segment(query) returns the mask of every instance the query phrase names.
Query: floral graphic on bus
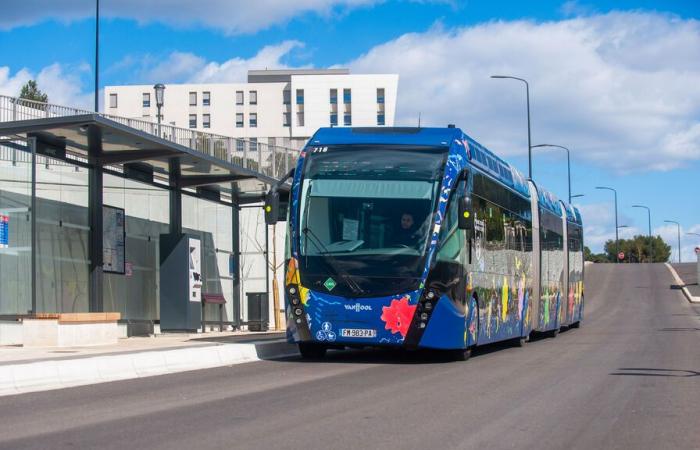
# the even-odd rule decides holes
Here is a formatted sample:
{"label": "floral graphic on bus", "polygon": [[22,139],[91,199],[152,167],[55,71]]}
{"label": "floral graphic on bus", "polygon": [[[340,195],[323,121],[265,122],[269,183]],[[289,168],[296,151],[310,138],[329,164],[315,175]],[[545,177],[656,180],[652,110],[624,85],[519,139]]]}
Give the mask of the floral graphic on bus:
{"label": "floral graphic on bus", "polygon": [[392,299],[390,306],[386,306],[382,307],[382,313],[381,318],[385,323],[385,329],[390,330],[392,334],[399,333],[403,337],[405,337],[407,333],[417,305],[409,305],[409,296],[405,296],[399,300],[397,299]]}

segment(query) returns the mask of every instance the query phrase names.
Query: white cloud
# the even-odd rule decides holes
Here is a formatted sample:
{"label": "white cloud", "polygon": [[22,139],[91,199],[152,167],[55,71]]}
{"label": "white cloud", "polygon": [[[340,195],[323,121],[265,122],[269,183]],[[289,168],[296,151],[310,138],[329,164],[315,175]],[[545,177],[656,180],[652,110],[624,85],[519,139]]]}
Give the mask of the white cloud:
{"label": "white cloud", "polygon": [[124,72],[130,72],[134,74],[133,81],[147,84],[156,82],[171,83],[181,82],[204,83],[246,82],[248,69],[283,69],[289,67],[282,61],[291,51],[304,47],[302,42],[290,40],[276,44],[263,47],[258,53],[247,59],[235,57],[222,62],[208,61],[204,58],[195,54],[187,52],[172,52],[164,58],[158,58],[152,55],[137,56],[129,55],[105,70],[107,73]]}
{"label": "white cloud", "polygon": [[[693,233],[700,233],[700,224],[696,224],[686,229],[681,225],[680,232],[680,241],[682,262],[696,262],[696,256],[694,250],[696,246],[700,246],[700,238],[696,236],[687,234],[688,232]],[[659,235],[671,248],[671,253],[670,262],[678,262],[678,227],[674,224],[668,224],[654,229],[654,235]]]}
{"label": "white cloud", "polygon": [[[195,2],[188,0],[115,0],[101,3],[101,17],[133,19],[141,23],[163,23],[180,27],[204,26],[219,29],[228,34],[250,33],[278,24],[284,23],[302,14],[311,13],[326,17],[356,8],[372,5],[382,0],[202,0]],[[93,18],[95,13],[94,3],[83,0],[9,0],[3,3],[3,13],[0,17],[0,30],[30,25],[50,19],[66,22]]]}
{"label": "white cloud", "polygon": [[25,68],[18,71],[13,75],[8,66],[0,66],[0,94],[9,96],[18,97],[22,86],[31,79],[37,80],[38,88],[48,95],[50,103],[88,109],[92,109],[94,105],[94,93],[84,91],[81,77],[91,73],[91,68],[88,64],[72,65],[64,65],[55,63],[41,69],[37,74]]}
{"label": "white cloud", "polygon": [[515,80],[491,80],[491,74],[504,74],[522,77],[530,81],[533,144],[544,141],[568,145],[573,151],[572,157],[622,172],[645,170],[669,170],[700,159],[700,22],[656,13],[631,12],[589,16],[555,22],[501,21],[454,29],[436,27],[423,33],[410,33],[376,47],[347,65],[355,72],[392,72],[401,75],[396,119],[403,125],[415,125],[420,112],[424,126],[456,123],[499,154],[523,154],[527,148],[524,86]]}

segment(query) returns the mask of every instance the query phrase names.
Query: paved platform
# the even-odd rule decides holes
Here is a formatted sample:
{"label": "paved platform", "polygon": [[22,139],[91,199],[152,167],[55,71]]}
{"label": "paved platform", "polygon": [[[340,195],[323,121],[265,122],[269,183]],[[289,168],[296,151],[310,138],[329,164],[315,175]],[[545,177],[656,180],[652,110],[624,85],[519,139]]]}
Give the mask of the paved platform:
{"label": "paved platform", "polygon": [[19,346],[0,346],[0,396],[135,378],[225,366],[275,357],[294,355],[297,351],[296,346],[287,344],[284,333],[223,332],[202,334],[165,334],[154,337],[134,337],[120,340],[116,345],[83,347],[53,348],[26,348]]}
{"label": "paved platform", "polygon": [[677,263],[671,265],[683,282],[684,285],[693,297],[700,297],[700,285],[698,284],[697,273],[697,263]]}

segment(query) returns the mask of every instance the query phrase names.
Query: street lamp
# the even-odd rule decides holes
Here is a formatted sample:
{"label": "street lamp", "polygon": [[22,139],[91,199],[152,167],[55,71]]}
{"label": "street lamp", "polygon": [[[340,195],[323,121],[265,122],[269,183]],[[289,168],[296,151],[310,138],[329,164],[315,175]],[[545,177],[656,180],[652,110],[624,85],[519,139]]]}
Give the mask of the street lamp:
{"label": "street lamp", "polygon": [[158,132],[159,136],[161,135],[160,130],[160,126],[162,117],[161,113],[161,109],[164,104],[164,94],[165,86],[159,82],[158,84],[154,85],[155,97],[157,109],[157,114]]}
{"label": "street lamp", "polygon": [[568,183],[568,201],[571,205],[571,197],[572,199],[571,190],[571,181],[570,150],[563,146],[551,144],[539,144],[531,147],[533,148],[544,147],[551,147],[558,148],[566,150],[567,154],[567,161]]}
{"label": "street lamp", "polygon": [[583,197],[586,195],[584,194],[573,194],[575,195],[571,195],[570,198],[574,198]]}
{"label": "street lamp", "polygon": [[616,264],[618,261],[617,254],[619,254],[619,233],[618,220],[617,193],[615,189],[609,187],[599,186],[594,189],[606,190],[610,190],[614,193],[615,213],[615,233],[616,243],[615,241],[616,247],[616,258],[615,256]]}
{"label": "street lamp", "polygon": [[700,233],[689,232],[685,234],[691,235],[694,235],[700,237]]}
{"label": "street lamp", "polygon": [[650,257],[650,262],[654,263],[653,262],[653,244],[651,228],[651,221],[650,208],[646,206],[642,205],[634,205],[631,207],[636,208],[642,208],[647,210],[648,214],[648,225],[649,235]]}
{"label": "street lamp", "polygon": [[681,253],[680,234],[680,223],[679,223],[675,221],[668,220],[664,220],[664,222],[669,223],[677,224],[678,247],[678,257],[679,261],[677,262],[681,263]]}
{"label": "street lamp", "polygon": [[516,80],[521,81],[525,84],[526,90],[527,113],[528,133],[528,179],[532,181],[532,152],[531,137],[530,114],[529,89],[529,83],[524,79],[516,77],[511,76],[499,75],[492,75],[491,78],[498,79],[512,79]]}

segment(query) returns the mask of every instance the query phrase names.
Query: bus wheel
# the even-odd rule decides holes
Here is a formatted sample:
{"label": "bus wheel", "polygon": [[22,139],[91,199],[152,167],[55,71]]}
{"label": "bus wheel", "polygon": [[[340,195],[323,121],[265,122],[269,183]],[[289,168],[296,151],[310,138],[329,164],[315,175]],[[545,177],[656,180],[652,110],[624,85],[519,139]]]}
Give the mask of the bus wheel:
{"label": "bus wheel", "polygon": [[581,324],[580,321],[579,321],[572,323],[570,326],[570,328],[580,328]]}
{"label": "bus wheel", "polygon": [[561,328],[555,328],[557,329],[550,330],[549,333],[549,337],[554,338],[555,338],[559,335],[560,329]]}
{"label": "bus wheel", "polygon": [[303,359],[309,359],[313,360],[322,359],[325,357],[327,348],[324,346],[312,343],[299,343],[298,345],[299,351]]}
{"label": "bus wheel", "polygon": [[515,346],[520,347],[524,347],[525,345],[529,340],[529,336],[522,336],[513,340]]}
{"label": "bus wheel", "polygon": [[452,356],[454,360],[459,361],[465,361],[469,359],[471,355],[471,347],[469,347],[465,349],[461,349],[453,350],[452,352]]}

